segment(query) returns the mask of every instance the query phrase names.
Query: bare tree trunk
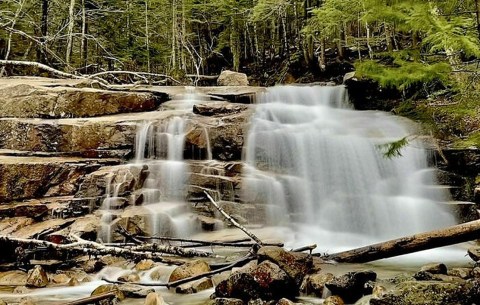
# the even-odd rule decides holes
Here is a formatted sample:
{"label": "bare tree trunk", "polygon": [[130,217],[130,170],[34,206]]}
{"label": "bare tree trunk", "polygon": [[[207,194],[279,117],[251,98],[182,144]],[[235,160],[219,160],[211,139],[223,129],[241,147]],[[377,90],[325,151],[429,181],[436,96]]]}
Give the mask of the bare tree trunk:
{"label": "bare tree trunk", "polygon": [[475,9],[476,17],[477,29],[479,40],[480,38],[480,2],[479,0],[475,0]]}
{"label": "bare tree trunk", "polygon": [[177,4],[177,0],[172,0],[172,39],[171,43],[172,47],[171,51],[172,65],[172,69],[176,71],[177,65],[176,42],[177,40],[177,15],[176,10]]}
{"label": "bare tree trunk", "polygon": [[[22,0],[19,4],[19,5],[15,13],[14,18],[12,21],[11,29],[12,27],[12,30],[15,26],[21,12],[22,11],[25,0]],[[5,55],[5,60],[8,60],[11,50],[11,46],[13,33],[11,30],[9,33],[7,44],[7,49]],[[1,69],[0,73],[0,77],[3,77],[6,71],[5,66]]]}
{"label": "bare tree trunk", "polygon": [[67,39],[66,60],[66,64],[69,65],[70,63],[72,51],[73,38],[74,18],[74,14],[75,0],[71,0],[70,2],[69,11],[69,19],[68,28]]}
{"label": "bare tree trunk", "polygon": [[[88,44],[86,36],[87,28],[86,13],[85,0],[82,0],[82,32],[81,47],[81,51],[80,49],[81,55],[82,63],[85,68],[87,67],[88,55]],[[85,73],[87,72],[86,70]]]}
{"label": "bare tree trunk", "polygon": [[41,32],[41,36],[40,40],[41,44],[38,46],[39,48],[37,52],[37,61],[44,64],[47,62],[46,54],[44,45],[46,40],[46,37],[48,33],[48,18],[49,0],[42,0],[42,6],[41,27],[40,25]]}
{"label": "bare tree trunk", "polygon": [[148,9],[148,0],[145,0],[145,27],[146,43],[147,61],[147,72],[150,73],[150,52],[149,33],[149,28]]}

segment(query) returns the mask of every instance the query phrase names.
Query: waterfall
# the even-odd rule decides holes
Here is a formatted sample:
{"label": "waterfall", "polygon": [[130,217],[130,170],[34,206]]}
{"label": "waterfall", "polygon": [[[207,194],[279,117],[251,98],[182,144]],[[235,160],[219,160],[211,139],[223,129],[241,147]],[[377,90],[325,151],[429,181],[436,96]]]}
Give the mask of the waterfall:
{"label": "waterfall", "polygon": [[271,224],[286,226],[294,230],[297,241],[317,243],[329,251],[357,246],[454,224],[455,220],[442,204],[448,200],[444,192],[436,186],[434,171],[428,167],[427,156],[421,142],[414,139],[401,152],[402,157],[386,158],[378,146],[411,135],[411,127],[401,119],[382,112],[366,111],[355,111],[350,104],[344,87],[306,87],[284,86],[271,88],[257,98],[259,103],[252,121],[245,150],[245,165],[244,201],[255,203],[262,203],[268,205],[268,217]]}

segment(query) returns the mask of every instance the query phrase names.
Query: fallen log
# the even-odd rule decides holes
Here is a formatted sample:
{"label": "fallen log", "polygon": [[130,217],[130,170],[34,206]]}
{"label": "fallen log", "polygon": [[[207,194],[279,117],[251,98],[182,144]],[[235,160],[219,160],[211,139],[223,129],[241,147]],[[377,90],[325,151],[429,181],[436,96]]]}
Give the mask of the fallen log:
{"label": "fallen log", "polygon": [[445,228],[391,240],[351,250],[323,256],[322,258],[326,260],[333,260],[338,262],[353,263],[363,263],[412,253],[425,250],[456,244],[473,240],[480,238],[480,220],[469,222]]}
{"label": "fallen log", "polygon": [[58,70],[41,63],[35,62],[26,61],[6,60],[0,60],[0,65],[7,65],[24,66],[28,66],[33,67],[47,71],[57,76],[62,78],[79,79],[85,79],[85,77],[72,74],[61,71]]}

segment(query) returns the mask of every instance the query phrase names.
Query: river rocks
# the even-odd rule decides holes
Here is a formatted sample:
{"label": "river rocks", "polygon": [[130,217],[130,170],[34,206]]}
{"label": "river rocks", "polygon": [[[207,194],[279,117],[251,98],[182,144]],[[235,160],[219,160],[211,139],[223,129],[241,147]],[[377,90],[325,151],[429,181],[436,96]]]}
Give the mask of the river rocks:
{"label": "river rocks", "polygon": [[169,278],[169,283],[172,282],[193,276],[194,276],[211,271],[210,267],[205,261],[201,260],[194,260],[194,261],[186,263],[174,269]]}
{"label": "river rocks", "polygon": [[314,295],[318,297],[322,297],[324,295],[325,285],[328,282],[334,279],[334,275],[330,273],[323,274],[319,273],[321,274],[316,273],[318,274],[308,275],[306,276],[300,288],[300,291],[305,294],[310,295],[310,294]]}
{"label": "river rocks", "polygon": [[447,268],[445,264],[441,263],[432,263],[421,267],[420,271],[432,273],[430,274],[442,274],[446,275],[447,273]]}
{"label": "river rocks", "polygon": [[448,270],[448,275],[461,278],[462,279],[467,279],[472,277],[472,269],[470,268],[452,268]]}
{"label": "river rocks", "polygon": [[260,289],[259,285],[251,274],[247,273],[234,273],[226,280],[219,283],[215,288],[215,297],[224,298],[231,298],[240,299],[244,301],[247,301],[252,299],[256,299],[260,297]]}
{"label": "river rocks", "polygon": [[140,271],[146,271],[151,269],[156,266],[155,262],[153,260],[145,259],[147,260],[142,260],[135,265],[135,270]]}
{"label": "river rocks", "polygon": [[120,289],[118,285],[110,284],[106,284],[98,287],[91,293],[91,296],[94,296],[104,294],[109,292],[113,292],[114,293],[117,300],[121,301],[125,299],[125,295],[124,294]]}
{"label": "river rocks", "polygon": [[145,301],[144,305],[164,305],[166,304],[163,299],[158,293],[152,292],[148,294],[145,300]]}
{"label": "river rocks", "polygon": [[64,87],[50,88],[25,84],[19,84],[0,87],[0,100],[2,104],[0,111],[0,117],[35,118],[88,117],[128,112],[149,111],[156,109],[166,98],[147,93],[142,93],[69,88]]}
{"label": "river rocks", "polygon": [[338,296],[330,296],[326,298],[323,304],[324,305],[343,305],[345,304],[342,298]]}
{"label": "river rocks", "polygon": [[225,70],[226,71],[222,71],[218,79],[217,80],[217,85],[222,86],[248,86],[249,84],[248,79],[246,74]]}
{"label": "river rocks", "polygon": [[214,304],[217,305],[244,305],[244,303],[241,299],[229,298],[216,298]]}
{"label": "river rocks", "polygon": [[118,281],[134,283],[136,282],[140,282],[140,276],[136,273],[130,273],[119,277],[118,280]]}
{"label": "river rocks", "polygon": [[27,279],[28,276],[26,272],[20,271],[7,271],[5,272],[1,272],[0,275],[0,285],[3,286],[21,286],[26,285]]}
{"label": "river rocks", "polygon": [[282,248],[278,247],[261,247],[257,254],[259,263],[267,260],[272,262],[276,264],[283,270],[284,270],[293,281],[297,288],[299,288],[303,280],[304,276],[310,272],[313,266],[313,261],[311,256],[302,253],[288,252]]}
{"label": "river rocks", "polygon": [[28,275],[26,282],[26,286],[29,287],[41,288],[47,286],[49,281],[48,282],[48,277],[45,271],[41,266],[37,265],[33,269],[29,270]]}
{"label": "river rocks", "polygon": [[154,293],[156,291],[152,288],[148,288],[137,285],[129,284],[123,284],[119,286],[120,291],[123,293],[126,298],[143,298],[147,297],[150,293]]}
{"label": "river rocks", "polygon": [[480,259],[480,248],[478,247],[472,247],[468,249],[467,252],[470,258],[476,262],[478,262]]}
{"label": "river rocks", "polygon": [[213,284],[212,279],[208,278],[203,278],[198,280],[178,286],[175,291],[177,292],[175,293],[186,294],[190,294],[195,293],[206,290],[212,288],[213,288]]}
{"label": "river rocks", "polygon": [[58,274],[56,274],[51,276],[51,282],[55,284],[63,284],[67,283],[71,280],[66,274],[62,273]]}
{"label": "river rocks", "polygon": [[365,293],[365,284],[369,281],[375,281],[377,276],[375,272],[371,271],[362,271],[358,272],[350,272],[344,275],[337,277],[330,281],[324,285],[331,291],[333,295],[337,295],[341,297],[344,301],[348,303],[352,303],[356,301],[362,297]]}
{"label": "river rocks", "polygon": [[425,281],[413,282],[407,281],[397,285],[394,290],[385,294],[379,298],[373,298],[370,300],[370,304],[375,305],[389,305],[393,304],[398,305],[415,305],[426,304],[433,305],[456,304],[460,305],[476,303],[480,297],[480,286],[478,282],[474,281],[465,281],[461,283],[455,283],[436,281]]}

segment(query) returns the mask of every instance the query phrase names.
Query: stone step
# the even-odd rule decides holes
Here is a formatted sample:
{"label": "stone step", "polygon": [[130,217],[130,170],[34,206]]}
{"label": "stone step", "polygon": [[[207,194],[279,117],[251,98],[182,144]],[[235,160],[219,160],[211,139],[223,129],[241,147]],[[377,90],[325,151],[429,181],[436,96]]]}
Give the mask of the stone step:
{"label": "stone step", "polygon": [[77,191],[81,182],[85,175],[96,171],[103,166],[118,164],[122,161],[115,159],[72,158],[62,157],[20,157],[4,156],[0,155],[0,203],[6,203],[20,200],[46,197],[73,196]]}

